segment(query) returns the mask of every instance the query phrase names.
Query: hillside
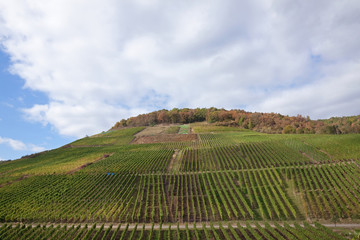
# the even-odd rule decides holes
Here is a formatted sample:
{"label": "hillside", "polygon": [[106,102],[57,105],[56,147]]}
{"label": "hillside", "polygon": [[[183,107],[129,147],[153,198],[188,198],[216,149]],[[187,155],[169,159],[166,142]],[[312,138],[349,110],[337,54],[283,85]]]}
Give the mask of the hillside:
{"label": "hillside", "polygon": [[111,129],[118,129],[124,127],[152,126],[156,124],[185,124],[205,121],[217,126],[225,126],[238,127],[244,129],[249,129],[263,133],[308,134],[318,133],[323,134],[337,134],[360,133],[360,115],[347,117],[333,117],[329,119],[319,120],[311,120],[308,116],[304,117],[300,115],[294,116],[286,116],[276,113],[254,113],[236,109],[230,110],[211,108],[201,108],[191,109],[187,108],[179,109],[175,108],[169,111],[164,109],[146,114],[142,114],[128,119],[123,119],[115,124]]}
{"label": "hillside", "polygon": [[[169,124],[165,122],[151,126],[132,126],[141,125],[137,120],[145,116],[125,120],[127,126],[116,126],[111,130],[78,140],[57,149],[0,164],[0,239],[349,239],[356,229],[360,229],[360,134],[268,134],[255,131],[257,124],[248,129],[233,125],[231,121],[239,122],[242,118],[229,121],[216,121],[210,124],[202,121],[188,124]],[[241,120],[253,124],[250,116]],[[322,121],[326,124],[334,124],[335,120]]]}

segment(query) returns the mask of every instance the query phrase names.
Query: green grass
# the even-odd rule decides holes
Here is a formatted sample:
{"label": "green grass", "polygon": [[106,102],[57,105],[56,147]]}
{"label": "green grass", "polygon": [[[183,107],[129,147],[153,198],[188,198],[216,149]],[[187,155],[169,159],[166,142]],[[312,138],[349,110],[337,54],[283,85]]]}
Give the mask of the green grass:
{"label": "green grass", "polygon": [[[91,147],[92,146],[107,145],[111,145],[115,143],[118,139],[119,138],[113,137],[85,137],[70,144],[73,146],[87,146]],[[129,140],[129,137],[124,137],[128,140]]]}
{"label": "green grass", "polygon": [[170,127],[166,129],[166,133],[169,134],[175,134],[179,132],[180,127],[178,126],[170,126]]}
{"label": "green grass", "polygon": [[179,134],[189,134],[189,128],[190,130],[189,125],[181,125],[180,127]]}
{"label": "green grass", "polygon": [[[39,154],[36,157],[15,160],[0,164],[0,185],[17,179],[22,176],[28,175],[57,174],[64,174],[85,164],[92,162],[105,155],[118,151],[121,146],[126,146],[134,138],[134,134],[144,129],[142,126],[138,128],[131,128],[111,131],[106,133],[84,138],[70,144],[75,147],[64,148],[60,148]],[[110,148],[98,147],[99,146],[115,145],[119,147]],[[87,147],[80,147],[82,146],[89,146]],[[92,146],[98,146],[96,147],[90,147]]]}
{"label": "green grass", "polygon": [[317,148],[323,150],[332,156],[336,159],[360,159],[360,134],[333,135],[324,135],[322,134],[320,135],[304,136],[303,139],[300,135],[299,138],[307,143],[312,145]]}
{"label": "green grass", "polygon": [[111,145],[115,144],[120,145],[128,144],[134,137],[134,133],[135,134],[143,130],[146,127],[138,127],[134,128],[125,128],[127,129],[114,130],[91,136],[92,137],[87,137],[77,140],[70,144],[73,146],[100,146]]}
{"label": "green grass", "polygon": [[65,149],[58,149],[47,152],[33,158],[15,160],[2,165],[1,163],[0,168],[1,175],[0,180],[0,184],[5,183],[26,175],[30,175],[57,174],[62,174],[68,172],[81,166],[87,163],[92,162],[106,154],[112,153],[103,149],[83,148],[67,148]]}
{"label": "green grass", "polygon": [[116,130],[111,130],[107,132],[102,133],[97,135],[94,135],[94,137],[113,137],[128,136],[132,136],[141,131],[146,128],[144,127],[136,127],[132,128],[127,128]]}

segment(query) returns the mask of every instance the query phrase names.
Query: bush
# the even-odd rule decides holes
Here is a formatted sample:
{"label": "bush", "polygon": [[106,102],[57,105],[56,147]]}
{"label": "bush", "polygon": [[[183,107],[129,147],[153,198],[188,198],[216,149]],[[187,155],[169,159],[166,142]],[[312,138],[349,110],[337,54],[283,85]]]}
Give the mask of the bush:
{"label": "bush", "polygon": [[295,133],[295,129],[290,125],[286,125],[288,126],[285,126],[282,132],[284,134],[290,134]]}

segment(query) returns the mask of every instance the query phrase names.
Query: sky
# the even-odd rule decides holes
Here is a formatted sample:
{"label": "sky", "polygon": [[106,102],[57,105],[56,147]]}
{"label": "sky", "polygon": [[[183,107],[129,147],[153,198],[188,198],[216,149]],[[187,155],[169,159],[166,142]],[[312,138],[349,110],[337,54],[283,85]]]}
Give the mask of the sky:
{"label": "sky", "polygon": [[360,0],[321,0],[317,1],[303,0],[286,1],[256,0],[252,1],[230,0],[167,1],[153,0],[11,0],[0,0],[0,160],[15,159],[23,155],[59,147],[76,139],[107,130],[120,119],[160,109],[208,107],[232,109],[236,108],[260,112],[275,112],[287,115],[304,115],[314,119],[360,114]]}

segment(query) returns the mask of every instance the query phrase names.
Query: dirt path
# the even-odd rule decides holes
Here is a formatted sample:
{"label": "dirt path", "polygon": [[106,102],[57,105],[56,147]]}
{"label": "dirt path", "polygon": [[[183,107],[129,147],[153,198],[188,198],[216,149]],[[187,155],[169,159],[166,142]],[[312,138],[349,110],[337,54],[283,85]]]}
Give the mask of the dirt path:
{"label": "dirt path", "polygon": [[[178,164],[176,164],[178,153],[179,155],[179,149],[175,149],[174,152],[174,153],[171,159],[170,163],[168,167],[168,172],[169,172],[173,171],[171,170],[178,171]],[[174,165],[176,165],[175,168],[174,170]]]}
{"label": "dirt path", "polygon": [[[340,223],[336,224],[330,223],[322,223],[323,226],[334,229],[360,229],[360,223]],[[81,225],[82,229],[85,225],[85,223],[34,223],[25,225],[35,227],[38,225],[49,227],[52,225],[57,226],[65,226],[69,227]],[[242,221],[220,221],[221,224],[226,230],[230,225],[234,228],[238,228],[238,224],[242,227],[247,228],[246,222]],[[120,224],[120,230],[124,230],[128,223],[123,223],[121,224],[117,223],[102,223],[96,222],[96,228],[100,228],[104,224],[104,229],[109,228],[111,224],[113,229],[116,229]],[[160,223],[138,223],[136,228],[140,231],[145,224],[145,230],[151,230],[153,227],[156,231],[160,229]],[[193,230],[195,225],[197,229],[203,228],[203,223],[207,229],[211,229],[210,222],[196,222],[194,226],[194,223],[193,221],[188,223],[188,229]],[[169,230],[169,227],[174,230],[177,229],[177,223],[163,223],[161,227],[165,230]],[[179,223],[179,230],[186,230],[186,223]],[[128,227],[128,231],[134,229],[137,223],[130,223]],[[0,223],[0,227],[5,224],[16,226],[19,222],[13,222],[9,223]],[[214,222],[213,225],[215,229],[221,228],[219,222]],[[294,221],[285,222],[292,227],[294,227]],[[249,225],[253,228],[256,228],[256,225],[249,221]],[[302,221],[296,221],[299,225],[303,227],[304,225]],[[264,222],[258,222],[261,227],[265,227]],[[271,222],[268,222],[271,227],[275,227],[275,224]],[[284,222],[277,222],[280,226],[284,226]],[[92,223],[87,223],[88,226],[92,226]],[[316,225],[310,223],[311,227]]]}

